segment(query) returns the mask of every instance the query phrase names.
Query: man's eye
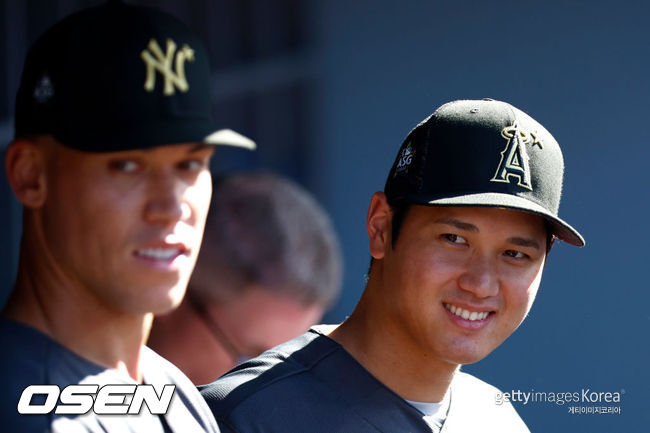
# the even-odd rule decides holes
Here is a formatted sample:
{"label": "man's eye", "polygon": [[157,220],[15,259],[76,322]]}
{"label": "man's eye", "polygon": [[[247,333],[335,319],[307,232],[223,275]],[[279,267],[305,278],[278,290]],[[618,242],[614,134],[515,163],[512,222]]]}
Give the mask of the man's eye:
{"label": "man's eye", "polygon": [[506,250],[504,254],[509,257],[519,259],[521,259],[529,257],[528,255],[522,252],[515,250]]}
{"label": "man's eye", "polygon": [[207,161],[206,161],[194,159],[190,160],[182,161],[179,165],[179,169],[180,167],[183,171],[184,170],[192,172],[198,172],[202,170],[207,167]]}
{"label": "man's eye", "polygon": [[443,234],[442,237],[449,242],[456,244],[467,244],[467,240],[463,237],[459,235],[453,234]]}
{"label": "man's eye", "polygon": [[110,165],[111,169],[124,173],[131,173],[135,172],[139,169],[139,165],[136,161],[132,160],[115,160],[117,161],[112,161]]}

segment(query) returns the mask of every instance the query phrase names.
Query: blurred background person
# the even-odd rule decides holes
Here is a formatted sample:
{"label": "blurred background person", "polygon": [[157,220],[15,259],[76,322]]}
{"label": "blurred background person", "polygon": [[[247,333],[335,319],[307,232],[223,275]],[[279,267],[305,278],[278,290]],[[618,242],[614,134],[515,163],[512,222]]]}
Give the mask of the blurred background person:
{"label": "blurred background person", "polygon": [[324,313],[337,299],[341,284],[342,262],[338,239],[327,214],[308,192],[290,180],[268,172],[248,172],[225,176],[215,180],[213,197],[197,265],[189,283],[188,294],[179,308],[172,313],[156,317],[149,340],[149,346],[175,364],[196,384],[208,383],[241,362],[302,333],[319,321]]}

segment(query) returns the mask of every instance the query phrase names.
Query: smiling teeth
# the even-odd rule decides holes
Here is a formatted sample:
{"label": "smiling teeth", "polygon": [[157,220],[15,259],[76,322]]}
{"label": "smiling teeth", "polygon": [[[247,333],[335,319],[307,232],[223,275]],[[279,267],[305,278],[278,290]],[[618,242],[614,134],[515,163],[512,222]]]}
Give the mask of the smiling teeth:
{"label": "smiling teeth", "polygon": [[477,311],[472,312],[453,305],[447,304],[445,302],[444,306],[455,315],[460,317],[466,320],[474,321],[479,320],[484,320],[489,314],[489,312],[475,312]]}
{"label": "smiling teeth", "polygon": [[180,250],[175,248],[171,249],[160,249],[148,248],[146,249],[141,249],[137,251],[138,255],[153,258],[159,260],[168,260],[174,257],[180,253]]}

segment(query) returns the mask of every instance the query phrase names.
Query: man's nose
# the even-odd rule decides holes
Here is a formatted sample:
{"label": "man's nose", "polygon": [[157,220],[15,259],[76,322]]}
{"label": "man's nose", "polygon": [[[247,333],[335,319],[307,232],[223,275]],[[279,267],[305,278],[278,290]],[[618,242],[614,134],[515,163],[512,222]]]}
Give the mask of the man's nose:
{"label": "man's nose", "polygon": [[459,278],[459,284],[462,290],[470,292],[478,298],[485,298],[494,296],[498,293],[500,286],[497,270],[497,266],[494,260],[486,255],[475,254],[468,262],[466,268]]}
{"label": "man's nose", "polygon": [[147,202],[145,206],[145,220],[151,223],[165,225],[171,225],[189,216],[190,210],[189,205],[184,201],[185,185],[171,173],[153,173],[148,186],[148,195]]}

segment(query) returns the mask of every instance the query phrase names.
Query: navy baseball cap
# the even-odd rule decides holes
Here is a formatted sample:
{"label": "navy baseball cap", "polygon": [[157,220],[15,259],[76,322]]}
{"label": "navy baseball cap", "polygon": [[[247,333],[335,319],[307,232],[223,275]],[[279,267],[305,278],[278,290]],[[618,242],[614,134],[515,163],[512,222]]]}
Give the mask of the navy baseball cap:
{"label": "navy baseball cap", "polygon": [[584,246],[585,242],[579,232],[558,216],[563,181],[564,165],[562,153],[558,143],[544,127],[524,112],[505,102],[487,99],[483,100],[462,100],[450,102],[440,107],[411,131],[403,142],[387,179],[384,192],[392,206],[401,202],[434,206],[498,207],[528,212],[544,217],[552,228],[554,236],[572,245]]}
{"label": "navy baseball cap", "polygon": [[70,15],[44,33],[28,52],[16,101],[15,131],[16,137],[34,134],[51,134],[64,145],[83,151],[105,152],[148,148],[161,145],[191,142],[228,145],[254,149],[255,142],[231,130],[219,127],[213,120],[209,86],[210,74],[207,52],[199,38],[180,21],[168,14],[155,9],[125,4],[120,1],[110,1],[105,4]]}

